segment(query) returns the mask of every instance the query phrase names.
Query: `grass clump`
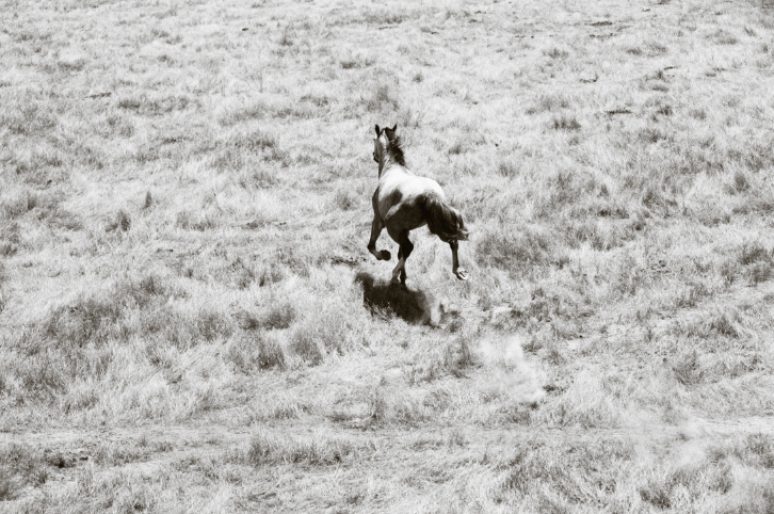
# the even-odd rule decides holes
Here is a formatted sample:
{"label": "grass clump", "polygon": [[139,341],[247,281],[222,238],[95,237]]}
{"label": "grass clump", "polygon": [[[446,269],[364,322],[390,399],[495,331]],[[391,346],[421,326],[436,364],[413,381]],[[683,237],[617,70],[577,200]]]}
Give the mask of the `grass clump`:
{"label": "grass clump", "polygon": [[120,231],[121,232],[126,232],[130,229],[131,225],[131,219],[129,215],[124,209],[118,211],[111,222],[106,226],[105,230],[108,232]]}
{"label": "grass clump", "polygon": [[274,304],[270,306],[260,314],[260,325],[270,329],[284,329],[290,327],[296,317],[295,309],[292,304],[283,301],[282,303]]}
{"label": "grass clump", "polygon": [[243,336],[232,341],[227,352],[227,360],[231,362],[238,371],[246,375],[258,370],[278,369],[282,370],[288,367],[288,357],[285,349],[277,338],[263,332],[259,332],[253,336]]}
{"label": "grass clump", "polygon": [[447,375],[459,378],[466,376],[467,371],[479,365],[475,358],[471,349],[470,337],[462,334],[447,344],[433,350],[425,357],[412,364],[408,372],[408,379],[410,384],[419,384],[425,382],[432,382]]}
{"label": "grass clump", "polygon": [[352,442],[339,438],[331,438],[320,434],[309,438],[300,438],[284,436],[277,436],[264,432],[257,432],[250,441],[249,447],[242,457],[242,462],[255,466],[291,464],[313,466],[327,466],[343,464],[353,461],[363,450]]}
{"label": "grass clump", "polygon": [[536,266],[546,265],[552,262],[560,260],[554,241],[557,239],[547,231],[539,228],[525,227],[521,230],[507,230],[501,227],[488,229],[476,241],[478,254],[483,256],[484,262],[491,266],[514,272],[526,270]]}
{"label": "grass clump", "polygon": [[38,487],[46,482],[49,478],[49,472],[47,468],[47,464],[42,452],[26,445],[13,444],[0,449],[0,501],[14,500],[24,488],[28,486]]}
{"label": "grass clump", "polygon": [[[633,448],[624,441],[614,439],[562,442],[548,442],[529,438],[519,444],[511,457],[500,464],[503,470],[502,493],[506,495],[515,495],[521,499],[529,497],[540,503],[553,503],[569,507],[586,503],[607,504],[614,501],[616,486],[621,476],[625,474],[634,454]],[[559,453],[566,457],[559,460],[555,458]]]}
{"label": "grass clump", "polygon": [[128,315],[132,310],[143,309],[160,304],[171,290],[162,278],[151,274],[139,280],[120,283],[109,290],[79,298],[68,304],[55,308],[43,324],[43,332],[49,338],[61,344],[74,344],[80,347],[87,343],[101,343],[112,337],[127,337],[128,326],[120,323],[119,319]]}
{"label": "grass clump", "polygon": [[672,470],[662,477],[653,477],[644,485],[639,488],[639,494],[642,500],[660,509],[669,509],[684,502],[684,496],[686,492],[693,498],[697,498],[699,490],[704,492],[708,490],[720,495],[729,492],[734,484],[734,480],[731,468],[728,463],[704,460],[694,464],[680,467]]}
{"label": "grass clump", "polygon": [[554,117],[551,123],[551,128],[555,130],[570,131],[575,131],[580,130],[581,126],[577,119],[573,116],[565,115],[559,115],[561,116]]}
{"label": "grass clump", "polygon": [[376,87],[370,96],[366,97],[364,101],[367,111],[374,113],[389,111],[393,111],[397,112],[399,109],[399,103],[396,96],[392,91],[388,85],[383,84]]}
{"label": "grass clump", "polygon": [[332,354],[343,355],[358,345],[357,341],[358,333],[352,313],[345,305],[328,305],[317,307],[317,311],[310,312],[307,316],[299,320],[289,329],[290,333],[288,349],[295,356],[305,363],[311,365],[319,365],[326,356]]}

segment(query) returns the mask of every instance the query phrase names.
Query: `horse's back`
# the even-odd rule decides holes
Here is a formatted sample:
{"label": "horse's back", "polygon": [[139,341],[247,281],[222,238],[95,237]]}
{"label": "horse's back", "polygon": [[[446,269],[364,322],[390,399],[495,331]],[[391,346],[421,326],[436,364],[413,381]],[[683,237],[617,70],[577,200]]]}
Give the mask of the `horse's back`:
{"label": "horse's back", "polygon": [[379,183],[380,199],[398,196],[396,192],[400,193],[401,200],[414,198],[423,194],[434,193],[442,197],[445,196],[440,186],[435,180],[425,177],[413,174],[404,168],[396,167],[390,169],[384,174]]}
{"label": "horse's back", "polygon": [[422,200],[429,195],[435,195],[443,198],[444,194],[440,186],[435,180],[413,174],[401,167],[389,169],[380,181],[376,199],[380,216],[387,225],[395,224],[406,230],[417,228],[425,224],[425,216],[422,207]]}

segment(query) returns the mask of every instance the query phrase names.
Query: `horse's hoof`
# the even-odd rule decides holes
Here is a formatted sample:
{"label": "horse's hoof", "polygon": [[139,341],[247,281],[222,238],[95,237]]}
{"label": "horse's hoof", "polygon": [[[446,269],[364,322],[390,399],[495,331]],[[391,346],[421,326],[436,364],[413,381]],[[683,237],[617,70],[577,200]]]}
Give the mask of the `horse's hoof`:
{"label": "horse's hoof", "polygon": [[389,261],[391,258],[391,254],[388,250],[383,250],[379,252],[378,256],[378,260],[382,260]]}
{"label": "horse's hoof", "polygon": [[460,280],[464,281],[468,280],[469,276],[467,271],[463,269],[458,269],[458,270],[454,272],[455,276]]}

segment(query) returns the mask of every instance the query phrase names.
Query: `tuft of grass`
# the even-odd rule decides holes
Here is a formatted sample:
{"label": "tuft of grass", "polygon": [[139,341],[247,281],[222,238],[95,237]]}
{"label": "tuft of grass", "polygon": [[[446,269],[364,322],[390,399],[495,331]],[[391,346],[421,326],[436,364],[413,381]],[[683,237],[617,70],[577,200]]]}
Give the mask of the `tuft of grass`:
{"label": "tuft of grass", "polygon": [[501,176],[506,177],[513,178],[517,176],[519,171],[519,165],[512,161],[502,161],[498,164],[497,173]]}
{"label": "tuft of grass", "polygon": [[693,496],[699,491],[712,491],[722,495],[730,491],[734,483],[733,473],[729,464],[724,462],[713,462],[704,460],[690,465],[678,467],[670,471],[664,477],[655,477],[639,488],[639,493],[642,500],[660,509],[668,509],[680,503],[683,495],[687,493]]}
{"label": "tuft of grass", "polygon": [[745,266],[758,262],[772,261],[772,252],[763,247],[760,243],[756,242],[744,244],[740,250],[739,259],[739,263]]}
{"label": "tuft of grass", "polygon": [[295,40],[295,33],[289,25],[284,27],[281,36],[278,41],[278,45],[285,47],[293,47]]}
{"label": "tuft of grass", "polygon": [[286,436],[277,436],[261,431],[253,436],[247,449],[242,457],[242,462],[254,466],[271,466],[293,464],[311,466],[328,466],[339,465],[353,461],[364,451],[353,443],[341,438],[332,438],[321,435],[311,438],[298,438]]}
{"label": "tuft of grass", "polygon": [[560,260],[555,244],[556,238],[548,232],[538,228],[524,227],[518,231],[502,227],[482,231],[476,242],[478,254],[483,256],[483,262],[491,266],[514,272],[527,270],[535,266],[545,265]]}
{"label": "tuft of grass", "polygon": [[263,119],[266,115],[272,113],[270,108],[264,101],[257,101],[226,111],[218,117],[218,122],[221,126],[228,127],[247,122]]}
{"label": "tuft of grass", "polygon": [[281,148],[276,138],[259,130],[248,132],[238,132],[223,140],[216,143],[216,150],[210,160],[211,165],[220,172],[231,172],[255,165],[261,162],[270,162],[274,161],[284,165],[287,160],[287,155]]}
{"label": "tuft of grass", "polygon": [[344,304],[325,306],[297,321],[290,330],[289,350],[304,362],[310,365],[317,365],[328,355],[332,353],[343,355],[356,346],[357,333],[352,315]]}
{"label": "tuft of grass", "polygon": [[740,336],[740,334],[734,322],[732,322],[730,317],[724,313],[710,320],[708,327],[711,331],[727,337],[736,338]]}
{"label": "tuft of grass", "polygon": [[357,56],[346,59],[339,61],[341,68],[346,70],[357,69],[361,69],[371,67],[375,62],[375,60],[369,56],[357,55]]}
{"label": "tuft of grass", "polygon": [[[6,274],[6,270],[1,260],[0,263],[0,313],[2,313],[6,303],[6,299],[5,295],[3,291],[3,287],[4,283],[7,279]],[[2,387],[0,387],[0,393],[2,393]]]}
{"label": "tuft of grass", "polygon": [[761,262],[757,262],[748,269],[749,277],[751,284],[755,285],[769,280],[774,274],[774,267],[771,261],[765,261]]}
{"label": "tuft of grass", "polygon": [[126,211],[122,209],[117,212],[113,220],[106,226],[105,231],[110,232],[116,231],[127,232],[131,227],[131,219],[129,215]]}
{"label": "tuft of grass", "polygon": [[208,211],[198,211],[184,210],[177,213],[175,225],[185,230],[192,230],[201,232],[213,229],[219,224],[212,212]]}
{"label": "tuft of grass", "polygon": [[140,95],[135,95],[119,98],[116,105],[119,109],[132,112],[139,115],[151,117],[158,117],[185,110],[192,106],[198,106],[198,101],[192,99],[186,95],[151,95],[144,94]]}
{"label": "tuft of grass", "polygon": [[712,34],[711,33],[710,39],[717,44],[722,45],[736,45],[739,41],[737,37],[733,34],[723,29],[719,29]]}
{"label": "tuft of grass", "polygon": [[278,338],[264,332],[260,331],[253,335],[244,335],[231,340],[227,353],[227,358],[240,373],[249,374],[257,370],[278,369],[283,370],[288,367],[290,360]]}
{"label": "tuft of grass", "polygon": [[691,285],[686,289],[681,291],[677,296],[674,304],[676,308],[681,308],[683,309],[696,307],[700,301],[710,295],[710,292],[704,284],[696,283]]}
{"label": "tuft of grass", "polygon": [[200,337],[206,341],[210,342],[219,338],[227,338],[232,332],[232,325],[228,317],[218,310],[207,308],[202,308],[196,314],[194,318],[196,325],[196,331]]}
{"label": "tuft of grass", "polygon": [[28,101],[23,101],[14,103],[13,108],[5,108],[0,113],[0,125],[6,127],[11,134],[21,136],[38,136],[51,132],[57,125],[57,119],[54,112],[47,111],[44,105]]}
{"label": "tuft of grass", "polygon": [[424,359],[419,360],[410,367],[408,373],[408,379],[411,384],[419,384],[425,382],[433,382],[447,375],[459,378],[466,376],[466,371],[479,365],[473,354],[468,336],[462,335],[456,337],[452,341],[433,351]]}
{"label": "tuft of grass", "polygon": [[17,253],[22,242],[19,223],[15,221],[0,226],[0,255],[8,257]]}
{"label": "tuft of grass", "polygon": [[258,321],[259,326],[270,329],[284,329],[290,327],[296,317],[295,307],[290,303],[286,301],[273,302],[268,306],[259,314]]}
{"label": "tuft of grass", "polygon": [[270,369],[274,368],[283,369],[287,368],[288,364],[288,360],[284,348],[276,340],[265,337],[262,337],[257,340],[258,346],[258,367],[261,369]]}
{"label": "tuft of grass", "polygon": [[336,192],[334,200],[335,203],[338,208],[345,211],[354,209],[359,202],[360,196],[356,195],[355,192],[348,188],[340,189]]}
{"label": "tuft of grass", "polygon": [[672,366],[677,381],[686,386],[691,386],[701,383],[704,377],[704,372],[698,362],[698,353],[694,350],[679,358],[678,361]]}
{"label": "tuft of grass", "polygon": [[640,131],[639,136],[640,140],[647,144],[654,144],[660,141],[667,139],[667,135],[659,128],[648,127]]}
{"label": "tuft of grass", "polygon": [[[628,465],[634,457],[633,447],[624,441],[611,439],[576,442],[543,442],[530,437],[518,444],[512,455],[504,459],[500,466],[503,471],[501,489],[503,494],[535,498],[544,503],[548,502],[568,505],[577,504],[580,498],[607,503],[614,494],[619,475],[626,472]],[[567,457],[561,460],[553,459],[557,451]],[[559,448],[566,443],[567,447]]]}
{"label": "tuft of grass", "polygon": [[537,102],[527,109],[526,113],[531,115],[542,112],[555,112],[570,108],[571,104],[569,98],[563,95],[541,95],[537,101]]}
{"label": "tuft of grass", "polygon": [[69,305],[62,306],[54,310],[45,323],[45,334],[63,344],[73,344],[81,346],[89,342],[93,343],[105,340],[110,332],[115,331],[115,325],[122,312],[121,303],[113,298],[108,298],[95,296],[81,299]]}
{"label": "tuft of grass", "polygon": [[448,152],[449,155],[459,155],[465,153],[467,150],[467,146],[465,142],[461,141],[457,141],[449,147]]}
{"label": "tuft of grass", "polygon": [[42,325],[42,333],[46,341],[53,343],[57,351],[77,352],[64,358],[78,370],[78,348],[85,349],[91,346],[100,347],[111,341],[127,341],[135,335],[162,335],[169,341],[182,346],[189,346],[202,341],[211,341],[229,336],[233,331],[234,321],[215,308],[179,309],[166,302],[171,298],[181,298],[185,294],[158,276],[150,275],[138,280],[120,282],[110,289],[91,295],[83,296],[52,311]]}
{"label": "tuft of grass", "polygon": [[545,55],[552,59],[563,59],[569,57],[569,51],[555,47],[553,47],[544,53]]}
{"label": "tuft of grass", "polygon": [[304,362],[312,366],[320,364],[325,356],[325,351],[317,331],[317,327],[306,326],[301,328],[297,328],[292,334],[289,346],[289,349]]}
{"label": "tuft of grass", "polygon": [[39,487],[49,479],[49,473],[47,464],[42,452],[27,445],[11,444],[11,445],[0,448],[0,501],[7,501],[15,499],[26,486]]}
{"label": "tuft of grass", "polygon": [[152,448],[138,446],[138,445],[116,442],[102,442],[95,450],[92,454],[93,461],[102,466],[121,466],[125,464],[146,460],[150,454]]}
{"label": "tuft of grass", "polygon": [[365,100],[365,104],[366,108],[369,112],[376,113],[388,111],[399,111],[399,103],[396,95],[394,94],[389,86],[385,84],[382,84],[377,86]]}
{"label": "tuft of grass", "polygon": [[581,125],[574,116],[570,116],[564,114],[557,117],[554,117],[551,123],[551,128],[555,130],[572,131],[580,130]]}

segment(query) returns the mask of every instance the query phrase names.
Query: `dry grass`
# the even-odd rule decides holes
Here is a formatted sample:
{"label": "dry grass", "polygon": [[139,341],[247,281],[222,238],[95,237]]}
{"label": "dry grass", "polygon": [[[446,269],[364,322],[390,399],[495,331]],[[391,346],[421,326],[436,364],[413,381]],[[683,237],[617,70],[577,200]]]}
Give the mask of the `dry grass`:
{"label": "dry grass", "polygon": [[[774,316],[774,240],[770,228],[774,204],[771,68],[774,63],[774,13],[769,2],[566,2],[548,9],[543,2],[496,3],[274,4],[267,2],[0,2],[0,311],[0,512],[260,511],[529,512],[771,512],[774,507]],[[454,281],[447,247],[417,230],[407,292],[388,285],[389,265],[373,260],[365,249],[376,170],[371,154],[373,124],[400,124],[410,166],[439,180],[467,219],[472,237],[460,247],[471,281]]]}

